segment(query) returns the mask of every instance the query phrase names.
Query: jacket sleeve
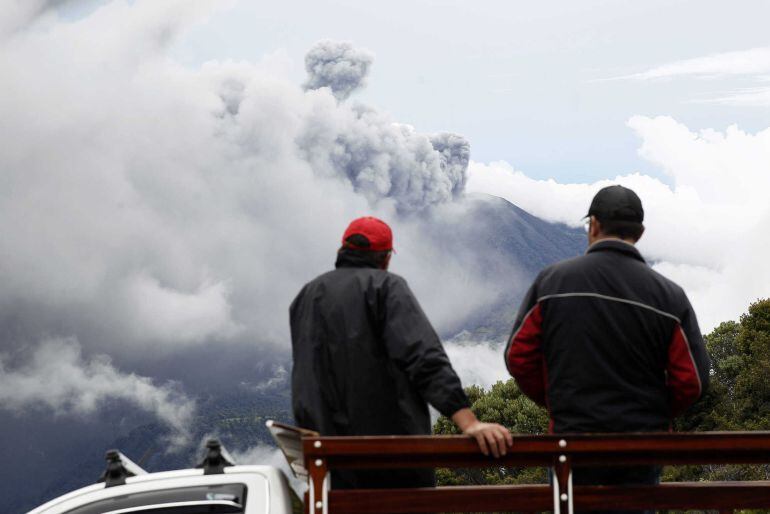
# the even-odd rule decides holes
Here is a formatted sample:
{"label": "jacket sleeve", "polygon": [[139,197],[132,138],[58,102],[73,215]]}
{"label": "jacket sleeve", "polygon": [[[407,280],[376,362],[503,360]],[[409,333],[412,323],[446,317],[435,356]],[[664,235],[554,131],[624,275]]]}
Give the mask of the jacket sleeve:
{"label": "jacket sleeve", "polygon": [[692,404],[701,397],[708,387],[710,367],[711,365],[697,321],[695,314],[686,295],[683,300],[684,306],[679,322],[675,324],[668,351],[667,374],[667,385],[669,392],[672,417],[682,413]]}
{"label": "jacket sleeve", "polygon": [[546,406],[546,370],[542,347],[542,315],[541,306],[537,300],[537,279],[527,292],[516,317],[512,331],[505,350],[505,361],[508,371],[515,379],[521,391],[536,403],[542,406]]}
{"label": "jacket sleeve", "polygon": [[459,379],[451,365],[438,336],[403,278],[393,275],[384,294],[383,325],[383,338],[387,354],[392,361],[407,374],[410,381],[425,400],[445,416],[450,417],[459,410],[470,405]]}

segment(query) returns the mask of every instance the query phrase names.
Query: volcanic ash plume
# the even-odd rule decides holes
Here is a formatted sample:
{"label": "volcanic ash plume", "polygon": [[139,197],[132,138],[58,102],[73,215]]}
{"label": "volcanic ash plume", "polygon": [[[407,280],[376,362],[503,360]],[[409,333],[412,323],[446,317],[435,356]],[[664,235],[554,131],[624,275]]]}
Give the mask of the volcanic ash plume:
{"label": "volcanic ash plume", "polygon": [[453,196],[458,196],[464,192],[467,179],[467,173],[470,157],[470,144],[465,138],[459,135],[451,133],[440,133],[431,136],[431,143],[433,147],[439,154],[441,168],[452,185],[452,192]]}
{"label": "volcanic ash plume", "polygon": [[351,108],[340,108],[330,116],[314,116],[309,119],[299,143],[301,148],[317,173],[326,176],[346,178],[358,193],[363,194],[373,205],[386,198],[393,200],[398,210],[403,213],[417,211],[453,200],[464,191],[469,155],[469,144],[463,137],[451,134],[426,135],[418,133],[411,126],[394,123],[387,115],[367,107],[357,105]]}
{"label": "volcanic ash plume", "polygon": [[351,42],[323,40],[316,43],[305,56],[305,66],[309,76],[304,86],[306,90],[313,90],[325,87],[329,88],[338,100],[345,100],[355,91],[365,85],[365,80],[373,60],[372,54],[364,49],[355,48]]}
{"label": "volcanic ash plume", "polygon": [[[0,155],[0,232],[9,251],[0,253],[0,331],[5,373],[12,377],[20,365],[14,358],[52,338],[77,339],[85,367],[95,355],[108,355],[117,368],[154,379],[156,383],[179,382],[183,391],[209,390],[209,378],[176,363],[182,356],[190,362],[214,362],[232,382],[269,383],[248,364],[260,360],[281,366],[289,336],[285,310],[303,283],[332,266],[340,234],[351,219],[366,214],[382,217],[393,226],[401,252],[394,270],[408,278],[440,331],[446,319],[454,325],[495,296],[473,263],[441,252],[424,234],[430,232],[428,210],[453,207],[464,191],[470,146],[461,136],[423,134],[374,108],[338,101],[361,86],[374,59],[349,43],[323,42],[311,48],[306,60],[311,76],[305,90],[262,63],[209,62],[198,69],[183,68],[166,54],[186,25],[205,17],[207,1],[170,0],[166,2],[139,0],[133,3],[108,2],[80,20],[68,21],[40,14],[0,48],[4,95],[0,95],[0,132],[15,140]],[[118,38],[104,38],[105,31],[119,24],[125,27]],[[76,412],[75,403],[62,402],[56,409]],[[442,267],[426,269],[424,264],[441,258]],[[0,411],[10,405],[10,397],[0,395]],[[43,373],[43,368],[31,367],[26,374]],[[119,399],[110,389],[103,398]],[[104,39],[110,44],[93,45],[91,41]]]}
{"label": "volcanic ash plume", "polygon": [[[454,199],[464,191],[471,148],[467,140],[456,134],[443,133],[429,136],[418,133],[411,127],[393,122],[385,115],[373,109],[358,105],[349,109],[342,107],[325,112],[332,116],[318,117],[314,116],[309,120],[307,137],[301,138],[300,146],[323,174],[344,176],[350,180],[356,190],[372,202],[384,197],[395,198],[397,208],[402,212],[418,210]],[[324,40],[315,44],[305,56],[305,64],[309,77],[304,87],[307,91],[328,87],[337,100],[345,100],[355,91],[364,87],[366,77],[373,62],[373,56],[366,50],[354,47],[351,42]]]}

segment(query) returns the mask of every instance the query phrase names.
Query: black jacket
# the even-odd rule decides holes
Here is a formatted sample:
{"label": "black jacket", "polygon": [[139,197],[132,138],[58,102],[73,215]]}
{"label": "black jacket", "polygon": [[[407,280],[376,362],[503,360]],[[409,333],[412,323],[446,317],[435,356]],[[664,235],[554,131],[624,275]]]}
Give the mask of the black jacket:
{"label": "black jacket", "polygon": [[710,364],[692,307],[681,288],[650,268],[634,246],[619,240],[602,240],[591,246],[586,254],[548,267],[539,274],[523,301],[505,352],[506,365],[524,393],[536,402],[549,408],[552,430],[556,432],[610,432],[663,430],[668,428],[672,417],[680,413],[701,396],[708,384]]}
{"label": "black jacket", "polygon": [[392,273],[371,267],[367,262],[342,254],[335,270],[319,276],[302,289],[290,307],[290,318],[294,367],[292,373],[292,400],[295,419],[300,426],[318,431],[324,435],[392,435],[431,434],[431,427],[428,402],[447,417],[470,404],[437,336],[404,279]]}

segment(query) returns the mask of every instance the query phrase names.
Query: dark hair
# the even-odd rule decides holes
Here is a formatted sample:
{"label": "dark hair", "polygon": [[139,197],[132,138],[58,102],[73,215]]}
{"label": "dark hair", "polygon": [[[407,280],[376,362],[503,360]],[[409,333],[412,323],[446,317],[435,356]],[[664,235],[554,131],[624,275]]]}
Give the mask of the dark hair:
{"label": "dark hair", "polygon": [[366,250],[370,247],[370,241],[364,236],[360,234],[353,234],[343,242],[343,246],[339,249],[338,254],[361,261],[365,262],[376,268],[382,268],[390,252],[389,250],[381,251]]}
{"label": "dark hair", "polygon": [[601,226],[601,232],[608,236],[614,236],[623,239],[630,239],[637,241],[641,238],[644,228],[643,224],[641,223],[629,221],[607,220],[596,218],[599,222]]}

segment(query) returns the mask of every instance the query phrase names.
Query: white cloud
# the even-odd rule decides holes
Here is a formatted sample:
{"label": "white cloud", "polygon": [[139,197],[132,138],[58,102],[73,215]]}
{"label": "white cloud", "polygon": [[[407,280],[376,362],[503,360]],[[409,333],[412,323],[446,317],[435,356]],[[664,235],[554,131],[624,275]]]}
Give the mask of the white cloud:
{"label": "white cloud", "polygon": [[713,103],[736,106],[749,106],[766,107],[770,106],[770,87],[753,87],[749,88],[743,88],[731,91],[725,93],[721,93],[713,98],[703,100],[702,103]]}
{"label": "white cloud", "polygon": [[444,344],[448,356],[464,387],[474,384],[487,389],[499,381],[506,381],[511,378],[504,364],[503,355],[505,344],[499,341],[474,341],[461,334]]}
{"label": "white cloud", "polygon": [[237,334],[241,327],[231,319],[231,307],[227,299],[228,287],[222,282],[210,284],[204,283],[200,284],[196,291],[186,293],[161,286],[157,279],[140,274],[127,279],[125,287],[125,328],[135,333],[138,339],[170,343],[201,342],[214,337],[225,339]]}
{"label": "white cloud", "polygon": [[28,362],[11,370],[6,368],[6,363],[0,358],[0,407],[16,411],[21,411],[35,405],[46,407],[56,413],[92,414],[109,401],[122,400],[154,415],[172,430],[172,443],[178,445],[186,443],[189,437],[189,429],[195,408],[194,402],[180,393],[170,384],[157,386],[149,378],[121,372],[112,365],[110,358],[105,355],[96,355],[87,359],[83,357],[80,345],[74,338],[43,340],[34,350]]}
{"label": "white cloud", "polygon": [[[707,79],[728,78],[745,78],[762,83],[768,80],[767,74],[770,73],[770,47],[760,47],[747,50],[724,52],[696,58],[677,61],[658,66],[639,73],[607,79],[602,79],[598,82],[620,80],[637,80],[642,81],[683,78]],[[692,103],[711,103],[738,106],[750,106],[765,107],[770,106],[770,87],[763,85],[748,87],[742,87],[720,92],[715,92],[703,98],[689,100]]]}
{"label": "white cloud", "polygon": [[606,185],[620,183],[637,191],[644,203],[646,232],[639,247],[659,270],[685,287],[696,309],[705,332],[722,321],[737,318],[753,300],[770,295],[770,274],[765,263],[770,256],[770,241],[766,236],[770,215],[770,203],[767,199],[770,186],[770,128],[751,135],[732,125],[722,132],[710,129],[694,132],[669,117],[649,118],[635,115],[628,123],[641,139],[640,155],[660,167],[673,181],[672,187],[654,178],[636,173],[590,184],[561,184],[553,180],[533,180],[505,163],[471,164],[468,190],[496,194],[545,219],[577,225],[586,212],[593,194]]}
{"label": "white cloud", "polygon": [[5,36],[23,28],[58,2],[55,0],[25,0],[23,1],[12,1],[6,2],[0,14],[0,37]]}
{"label": "white cloud", "polygon": [[263,393],[267,391],[286,388],[290,377],[289,372],[285,366],[280,364],[271,365],[271,375],[267,378],[255,384],[248,382],[243,382],[240,384],[242,388],[250,392]]}
{"label": "white cloud", "polygon": [[[464,188],[468,143],[459,136],[422,134],[373,109],[338,102],[327,89],[309,91],[270,72],[275,66],[240,62],[210,62],[197,69],[185,69],[168,57],[169,46],[185,28],[206,18],[217,1],[115,1],[73,23],[46,16],[35,18],[34,27],[9,34],[0,49],[4,93],[0,98],[0,138],[7,143],[0,155],[0,228],[4,242],[0,255],[0,305],[16,312],[28,340],[52,333],[75,334],[86,351],[106,352],[117,358],[173,352],[190,345],[251,342],[286,347],[288,336],[287,307],[303,283],[332,267],[340,236],[349,220],[368,213],[382,217],[392,223],[399,251],[392,268],[408,278],[434,321],[458,322],[458,314],[492,299],[485,284],[457,256],[444,254],[425,238],[421,218],[400,216],[454,200]],[[423,265],[440,257],[445,265],[427,268]]]}
{"label": "white cloud", "polygon": [[708,78],[726,75],[756,75],[770,72],[770,47],[761,47],[746,50],[718,53],[706,56],[672,62],[652,68],[643,72],[619,78],[628,79],[642,80],[659,79],[686,76],[706,77]]}

